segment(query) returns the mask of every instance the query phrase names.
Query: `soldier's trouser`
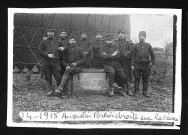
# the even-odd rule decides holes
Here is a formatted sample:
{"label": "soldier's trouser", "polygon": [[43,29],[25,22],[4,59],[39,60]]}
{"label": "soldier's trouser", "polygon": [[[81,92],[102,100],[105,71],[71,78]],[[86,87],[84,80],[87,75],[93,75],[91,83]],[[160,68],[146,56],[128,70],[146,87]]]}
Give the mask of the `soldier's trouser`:
{"label": "soldier's trouser", "polygon": [[148,68],[149,64],[149,62],[135,62],[135,67],[134,71],[135,79],[135,90],[137,91],[139,90],[139,86],[140,80],[142,77],[143,85],[143,91],[147,91],[148,89],[148,78],[150,74],[151,68]]}
{"label": "soldier's trouser", "polygon": [[91,66],[91,52],[87,52],[89,53],[84,57],[86,57],[85,62],[83,64],[83,68],[90,68]]}
{"label": "soldier's trouser", "polygon": [[130,83],[132,78],[130,77],[132,77],[131,74],[131,68],[130,63],[131,63],[130,59],[126,59],[128,60],[124,60],[122,63],[125,74],[127,78],[127,82]]}
{"label": "soldier's trouser", "polygon": [[58,88],[59,90],[63,91],[64,90],[64,86],[65,86],[68,80],[69,79],[71,78],[69,77],[76,73],[79,73],[81,70],[81,68],[77,66],[73,67],[74,66],[70,67],[70,69],[65,70],[65,71],[62,77],[61,82]]}
{"label": "soldier's trouser", "polygon": [[48,83],[48,84],[52,85],[52,75],[53,75],[56,81],[56,84],[58,87],[61,81],[61,68],[58,62],[50,61],[48,62],[46,62],[42,64],[42,74],[45,75],[45,79]]}
{"label": "soldier's trouser", "polygon": [[91,65],[92,63],[92,68],[103,68],[103,59],[100,57],[94,57],[91,62],[92,62]]}
{"label": "soldier's trouser", "polygon": [[66,69],[62,64],[61,66],[61,75],[62,77]]}
{"label": "soldier's trouser", "polygon": [[115,76],[119,77],[121,80],[124,80],[122,81],[126,83],[126,77],[122,68],[120,67],[114,67],[109,65],[105,65],[104,68],[104,69],[107,74],[109,78],[109,86],[112,87],[115,81]]}

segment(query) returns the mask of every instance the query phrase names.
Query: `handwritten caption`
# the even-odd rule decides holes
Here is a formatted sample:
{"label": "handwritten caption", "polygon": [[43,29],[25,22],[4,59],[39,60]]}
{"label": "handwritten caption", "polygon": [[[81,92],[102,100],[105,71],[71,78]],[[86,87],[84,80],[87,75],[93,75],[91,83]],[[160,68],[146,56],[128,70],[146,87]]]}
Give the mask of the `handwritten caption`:
{"label": "handwritten caption", "polygon": [[66,112],[35,112],[23,111],[19,113],[19,114],[23,121],[126,121],[149,121],[168,122],[179,122],[180,120],[179,115],[174,113],[170,113],[150,112],[142,112],[122,111],[86,111]]}

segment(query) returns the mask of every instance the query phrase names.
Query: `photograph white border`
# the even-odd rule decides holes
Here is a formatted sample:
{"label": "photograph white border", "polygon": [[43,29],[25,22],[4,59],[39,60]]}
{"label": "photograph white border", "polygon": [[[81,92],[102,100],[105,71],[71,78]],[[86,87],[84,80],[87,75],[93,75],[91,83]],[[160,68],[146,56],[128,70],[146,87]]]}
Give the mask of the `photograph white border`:
{"label": "photograph white border", "polygon": [[[132,128],[165,129],[179,129],[179,127],[175,126],[174,127],[168,126],[145,126],[128,124],[120,125],[111,125],[113,124],[105,125],[98,125],[94,124],[88,125],[83,124],[81,125],[73,124],[69,125],[65,124],[40,124],[32,123],[34,124],[22,123],[15,123],[12,121],[13,93],[12,89],[13,81],[13,34],[14,24],[13,26],[14,13],[62,13],[83,14],[89,14],[87,13],[94,14],[169,14],[173,15],[172,14],[177,16],[177,39],[176,56],[175,85],[174,109],[174,113],[178,113],[181,119],[181,117],[182,103],[182,93],[181,66],[181,38],[182,16],[182,10],[180,9],[168,9],[136,8],[91,8],[87,7],[89,8],[33,8],[29,9],[25,8],[9,8],[8,11],[8,84],[7,97],[8,95],[7,102],[7,126],[20,127],[42,127],[63,128]],[[181,120],[180,118],[180,123],[176,123],[176,125],[180,125],[181,121]]]}

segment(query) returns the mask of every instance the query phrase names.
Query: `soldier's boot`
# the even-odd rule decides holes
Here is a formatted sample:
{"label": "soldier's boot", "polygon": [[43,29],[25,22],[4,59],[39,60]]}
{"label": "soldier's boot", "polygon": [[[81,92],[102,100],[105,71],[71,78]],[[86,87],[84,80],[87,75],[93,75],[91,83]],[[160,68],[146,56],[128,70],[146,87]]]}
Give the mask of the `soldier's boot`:
{"label": "soldier's boot", "polygon": [[53,85],[52,87],[52,82],[48,81],[47,82],[47,87],[49,92],[45,95],[48,96],[53,96],[54,94]]}
{"label": "soldier's boot", "polygon": [[57,95],[61,95],[64,91],[64,87],[68,79],[69,74],[68,76],[68,74],[64,74],[62,78],[61,82],[57,89],[55,91],[56,96]]}
{"label": "soldier's boot", "polygon": [[148,92],[148,82],[144,82],[143,85],[143,95],[146,97],[150,98],[151,96]]}
{"label": "soldier's boot", "polygon": [[137,96],[138,96],[139,86],[140,82],[141,81],[136,79],[135,82],[135,88],[134,95]]}
{"label": "soldier's boot", "polygon": [[125,97],[127,95],[126,92],[128,90],[128,86],[129,85],[125,84],[124,88],[119,91],[120,94]]}
{"label": "soldier's boot", "polygon": [[127,83],[127,95],[132,96],[133,96],[133,92],[132,94],[130,87],[130,83]]}
{"label": "soldier's boot", "polygon": [[66,85],[65,86],[64,92],[62,96],[61,97],[62,99],[66,99],[71,97],[72,96],[71,83],[72,83],[70,79],[70,77]]}
{"label": "soldier's boot", "polygon": [[109,93],[109,97],[115,96],[114,95],[114,89],[115,88],[111,87],[109,89],[108,95]]}

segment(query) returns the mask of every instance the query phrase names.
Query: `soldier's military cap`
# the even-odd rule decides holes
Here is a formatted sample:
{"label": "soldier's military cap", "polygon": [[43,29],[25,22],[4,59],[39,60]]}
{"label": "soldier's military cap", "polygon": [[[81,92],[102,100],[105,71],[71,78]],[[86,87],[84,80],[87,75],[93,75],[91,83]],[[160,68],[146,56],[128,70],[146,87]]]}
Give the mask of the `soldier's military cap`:
{"label": "soldier's military cap", "polygon": [[139,35],[145,35],[146,37],[146,32],[145,31],[141,31],[140,30]]}
{"label": "soldier's military cap", "polygon": [[94,33],[96,34],[94,35],[101,34],[102,35],[100,31],[98,31]]}
{"label": "soldier's military cap", "polygon": [[124,30],[120,30],[119,29],[118,34],[120,33],[124,33],[125,35],[125,31]]}
{"label": "soldier's military cap", "polygon": [[47,29],[46,32],[55,32],[55,30],[53,29]]}
{"label": "soldier's military cap", "polygon": [[107,39],[113,39],[113,35],[111,34],[109,34],[104,37]]}
{"label": "soldier's military cap", "polygon": [[70,35],[69,40],[73,38],[76,40],[77,40],[76,36],[71,36]]}
{"label": "soldier's military cap", "polygon": [[64,29],[63,29],[59,31],[61,32],[59,33],[66,32],[66,33],[68,32]]}
{"label": "soldier's military cap", "polygon": [[84,31],[83,31],[79,33],[81,34],[79,35],[83,34],[87,34],[86,35],[88,34]]}

